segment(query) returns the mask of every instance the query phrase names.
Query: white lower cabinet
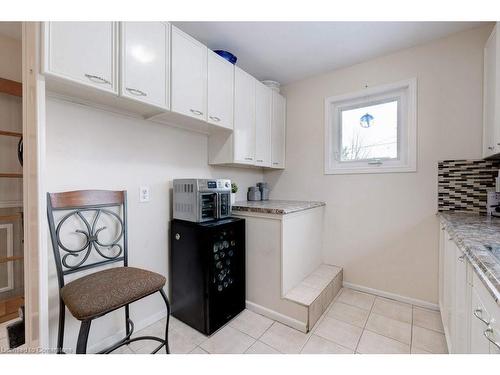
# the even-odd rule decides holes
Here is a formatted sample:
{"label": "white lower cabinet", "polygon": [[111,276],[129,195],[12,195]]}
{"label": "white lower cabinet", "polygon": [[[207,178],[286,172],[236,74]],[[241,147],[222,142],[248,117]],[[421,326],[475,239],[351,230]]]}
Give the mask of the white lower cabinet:
{"label": "white lower cabinet", "polygon": [[475,289],[472,294],[472,302],[470,312],[471,318],[470,352],[474,354],[482,354],[489,353],[489,344],[488,340],[484,336],[484,332],[490,319],[485,308],[478,295]]}
{"label": "white lower cabinet", "polygon": [[449,353],[500,354],[500,307],[494,300],[462,251],[450,237],[446,230],[442,228],[440,233],[439,254],[439,304],[448,347]]}
{"label": "white lower cabinet", "polygon": [[455,333],[452,345],[455,354],[456,353],[464,354],[469,352],[469,324],[470,320],[468,315],[470,302],[471,289],[467,282],[467,265],[464,254],[462,252],[454,243],[453,245],[455,252],[454,256],[455,266],[455,276],[454,285],[455,289],[454,308],[455,323],[454,332]]}

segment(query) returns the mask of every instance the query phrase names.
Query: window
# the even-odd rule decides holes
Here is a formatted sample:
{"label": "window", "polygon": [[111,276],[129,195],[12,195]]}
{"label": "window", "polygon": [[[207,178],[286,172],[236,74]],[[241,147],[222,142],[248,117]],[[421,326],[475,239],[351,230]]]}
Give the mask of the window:
{"label": "window", "polygon": [[394,172],[416,172],[416,79],[408,81],[366,89],[357,93],[333,97],[325,99],[325,174],[381,173]]}

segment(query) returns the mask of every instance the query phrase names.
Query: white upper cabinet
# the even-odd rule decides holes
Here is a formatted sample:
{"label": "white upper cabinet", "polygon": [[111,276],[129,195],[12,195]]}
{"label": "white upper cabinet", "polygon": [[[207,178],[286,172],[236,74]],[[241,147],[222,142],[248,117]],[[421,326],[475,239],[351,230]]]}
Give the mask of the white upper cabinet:
{"label": "white upper cabinet", "polygon": [[44,73],[54,76],[114,93],[118,92],[116,64],[116,56],[117,24],[113,22],[45,22],[44,27]]}
{"label": "white upper cabinet", "polygon": [[229,62],[210,50],[208,50],[208,115],[207,122],[229,129],[233,129],[233,114],[234,78],[234,65]]}
{"label": "white upper cabinet", "polygon": [[172,25],[171,56],[171,110],[176,112],[202,120],[207,120],[207,47]]}
{"label": "white upper cabinet", "polygon": [[121,27],[121,81],[120,94],[125,97],[147,103],[165,109],[169,109],[170,102],[169,98],[170,46],[170,27],[168,23],[160,22],[122,22]]}
{"label": "white upper cabinet", "polygon": [[496,25],[487,42],[484,49],[484,69],[483,92],[483,157],[487,157],[496,154],[500,152],[500,37],[498,34],[498,25]]}
{"label": "white upper cabinet", "polygon": [[272,106],[272,90],[260,82],[256,81],[256,107],[255,136],[256,140],[255,147],[255,166],[270,167],[271,165],[271,128]]}
{"label": "white upper cabinet", "polygon": [[286,99],[278,93],[274,91],[272,93],[272,121],[271,138],[272,142],[271,149],[271,167],[276,168],[285,168],[285,141],[286,107]]}
{"label": "white upper cabinet", "polygon": [[234,102],[234,130],[233,134],[234,140],[234,163],[254,164],[255,154],[255,92],[256,82],[255,78],[237,67],[235,67]]}

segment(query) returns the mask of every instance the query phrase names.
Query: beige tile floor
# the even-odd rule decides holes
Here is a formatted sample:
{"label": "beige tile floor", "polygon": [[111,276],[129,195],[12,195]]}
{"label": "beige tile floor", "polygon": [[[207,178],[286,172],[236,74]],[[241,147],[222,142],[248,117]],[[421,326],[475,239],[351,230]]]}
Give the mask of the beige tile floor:
{"label": "beige tile floor", "polygon": [[[425,309],[349,289],[343,289],[335,299],[309,334],[303,333],[248,310],[244,311],[231,322],[209,338],[203,335],[176,319],[172,317],[169,338],[172,353],[213,354],[225,353],[266,354],[293,353],[314,354],[346,354],[350,353],[371,354],[391,354],[395,353],[408,354],[412,353],[417,354],[446,353],[446,345],[439,312]],[[119,353],[149,353],[157,344],[141,341],[120,349]],[[150,334],[161,336],[166,322],[162,320],[137,333],[137,335]]]}

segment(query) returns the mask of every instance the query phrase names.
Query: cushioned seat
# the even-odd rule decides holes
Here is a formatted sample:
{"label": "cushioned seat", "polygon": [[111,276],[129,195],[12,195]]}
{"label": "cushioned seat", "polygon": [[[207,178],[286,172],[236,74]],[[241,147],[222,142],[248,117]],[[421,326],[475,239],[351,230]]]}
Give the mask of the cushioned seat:
{"label": "cushioned seat", "polygon": [[74,317],[80,320],[85,320],[100,316],[155,292],[159,291],[166,283],[165,277],[156,273],[149,271],[132,267],[117,267],[93,273],[70,282],[61,289],[61,296],[64,302]]}

